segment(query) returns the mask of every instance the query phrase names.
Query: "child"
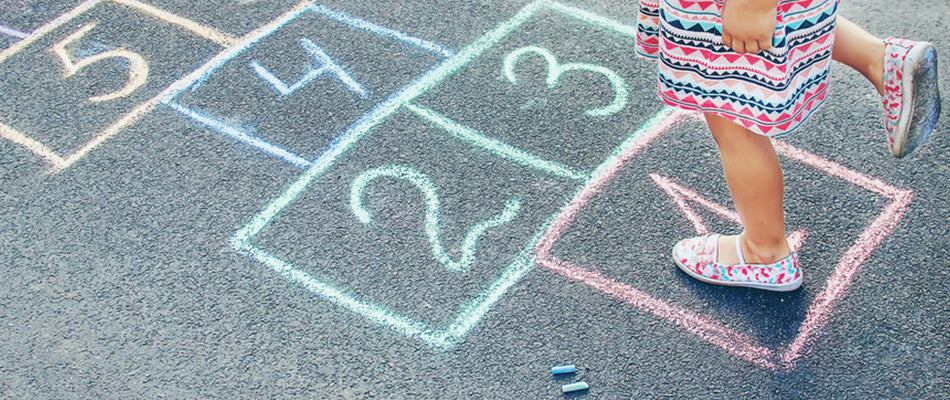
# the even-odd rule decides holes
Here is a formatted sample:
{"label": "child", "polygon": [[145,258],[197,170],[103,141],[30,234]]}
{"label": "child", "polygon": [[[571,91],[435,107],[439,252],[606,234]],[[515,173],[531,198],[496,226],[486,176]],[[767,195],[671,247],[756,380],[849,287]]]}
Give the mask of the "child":
{"label": "child", "polygon": [[673,247],[673,257],[678,266],[692,277],[710,283],[790,292],[803,284],[797,253],[791,249],[786,240],[783,209],[783,173],[769,137],[794,131],[823,103],[827,92],[830,61],[834,59],[859,71],[875,86],[883,101],[886,117],[885,128],[893,155],[901,158],[915,149],[931,132],[941,111],[936,79],[936,55],[932,44],[892,38],[881,40],[837,14],[838,0],[640,0],[637,53],[645,58],[658,59],[659,94],[666,103],[684,109],[701,110],[720,151],[726,181],[745,230],[737,236],[710,235],[682,240]]}

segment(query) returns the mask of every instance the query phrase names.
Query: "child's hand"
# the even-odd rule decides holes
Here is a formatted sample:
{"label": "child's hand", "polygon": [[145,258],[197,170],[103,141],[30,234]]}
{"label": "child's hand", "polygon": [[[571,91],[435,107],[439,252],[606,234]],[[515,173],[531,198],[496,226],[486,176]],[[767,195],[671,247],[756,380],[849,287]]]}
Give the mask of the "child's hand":
{"label": "child's hand", "polygon": [[727,0],[722,11],[723,33],[722,37],[724,44],[737,53],[759,53],[771,47],[774,32],[776,25],[778,0]]}

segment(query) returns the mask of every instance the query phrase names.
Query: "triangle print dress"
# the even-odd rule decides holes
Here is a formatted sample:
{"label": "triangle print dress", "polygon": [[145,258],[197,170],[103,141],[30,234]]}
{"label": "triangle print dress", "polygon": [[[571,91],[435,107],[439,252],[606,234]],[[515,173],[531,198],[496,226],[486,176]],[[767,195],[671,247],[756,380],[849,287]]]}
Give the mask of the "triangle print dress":
{"label": "triangle print dress", "polygon": [[757,54],[737,54],[723,44],[721,14],[725,0],[692,1],[688,0],[639,0],[638,31],[636,50],[639,56],[650,59],[658,59],[659,95],[669,105],[685,109],[702,111],[719,115],[735,122],[758,134],[772,136],[788,133],[799,127],[824,102],[827,92],[838,0],[779,0],[778,5],[778,19],[771,49]]}

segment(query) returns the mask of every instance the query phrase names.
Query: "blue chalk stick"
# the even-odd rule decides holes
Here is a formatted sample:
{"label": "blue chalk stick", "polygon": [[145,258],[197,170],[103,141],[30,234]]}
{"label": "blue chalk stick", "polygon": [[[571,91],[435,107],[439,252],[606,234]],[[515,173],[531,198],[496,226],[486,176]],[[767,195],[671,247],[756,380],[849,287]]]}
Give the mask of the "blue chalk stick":
{"label": "blue chalk stick", "polygon": [[564,365],[552,367],[551,372],[553,374],[560,374],[573,373],[577,371],[576,367],[573,363],[569,365]]}
{"label": "blue chalk stick", "polygon": [[565,385],[562,386],[562,392],[567,393],[577,391],[585,390],[589,389],[589,385],[583,381]]}

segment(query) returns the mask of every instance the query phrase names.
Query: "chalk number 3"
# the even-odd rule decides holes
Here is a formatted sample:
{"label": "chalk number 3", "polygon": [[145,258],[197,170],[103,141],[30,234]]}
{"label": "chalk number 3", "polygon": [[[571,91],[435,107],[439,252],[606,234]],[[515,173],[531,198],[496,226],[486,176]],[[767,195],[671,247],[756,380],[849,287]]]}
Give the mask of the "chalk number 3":
{"label": "chalk number 3", "polygon": [[612,115],[622,110],[627,106],[629,98],[629,89],[624,79],[611,69],[599,65],[583,63],[571,63],[563,64],[559,63],[554,54],[547,49],[537,46],[526,46],[518,49],[507,55],[504,61],[504,73],[509,82],[516,85],[518,84],[514,69],[520,58],[525,55],[531,53],[537,54],[544,58],[548,65],[548,71],[546,79],[547,86],[552,89],[556,87],[561,76],[565,73],[572,71],[585,71],[600,74],[607,78],[613,88],[615,93],[613,101],[609,104],[599,108],[587,110],[584,114],[594,117],[604,117]]}
{"label": "chalk number 3", "polygon": [[92,102],[104,102],[128,96],[146,83],[149,71],[147,62],[140,54],[121,48],[115,49],[79,59],[73,59],[66,47],[78,41],[97,25],[94,23],[90,23],[82,27],[77,31],[54,45],[50,49],[62,62],[64,70],[63,78],[69,78],[88,66],[107,59],[116,58],[127,60],[129,65],[129,78],[123,87],[113,92],[95,96],[88,98]]}

